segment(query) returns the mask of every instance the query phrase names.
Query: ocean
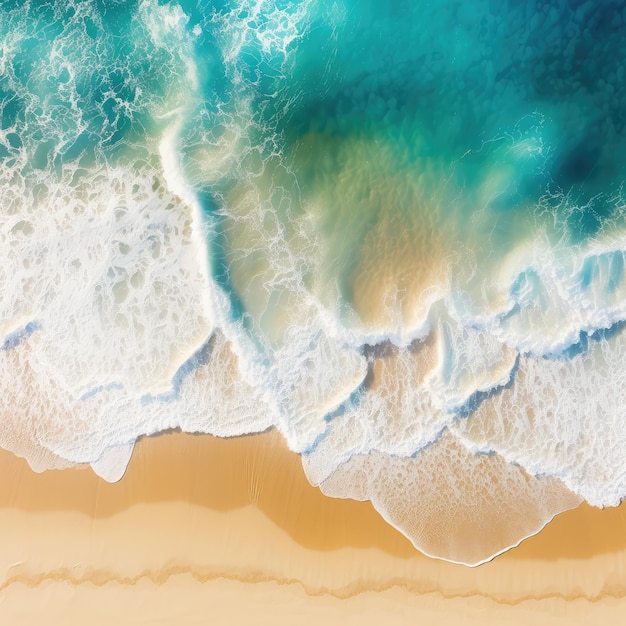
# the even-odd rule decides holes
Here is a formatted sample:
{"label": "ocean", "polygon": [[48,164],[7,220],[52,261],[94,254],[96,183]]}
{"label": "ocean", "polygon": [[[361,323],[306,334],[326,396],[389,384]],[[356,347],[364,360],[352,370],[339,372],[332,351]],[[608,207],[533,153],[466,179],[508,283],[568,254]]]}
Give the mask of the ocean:
{"label": "ocean", "polygon": [[309,481],[330,496],[368,500],[422,552],[476,566],[538,531],[558,513],[586,501],[596,506],[616,506],[626,494],[626,383],[624,371],[626,303],[626,119],[624,74],[626,3],[620,0],[431,1],[279,0],[144,0],[0,1],[0,446],[26,458],[35,471],[88,464],[108,481],[121,479],[137,438],[173,429],[231,437],[277,428],[301,459]]}

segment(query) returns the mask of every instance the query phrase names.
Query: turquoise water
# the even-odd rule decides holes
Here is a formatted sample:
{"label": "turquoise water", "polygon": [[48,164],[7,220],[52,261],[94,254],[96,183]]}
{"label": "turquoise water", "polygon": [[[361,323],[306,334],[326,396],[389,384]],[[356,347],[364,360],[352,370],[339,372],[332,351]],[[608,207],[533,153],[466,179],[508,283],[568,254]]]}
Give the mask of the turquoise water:
{"label": "turquoise water", "polygon": [[[461,246],[469,248],[485,273],[523,239],[545,231],[551,244],[580,245],[621,226],[624,135],[620,97],[620,4],[585,5],[514,3],[505,10],[489,3],[363,3],[263,4],[248,12],[217,8],[218,41],[235,39],[239,54],[221,72],[236,85],[218,98],[221,115],[208,113],[204,139],[219,140],[222,119],[231,124],[237,102],[244,99],[250,107],[241,123],[253,125],[230,173],[209,187],[188,178],[210,194],[221,193],[237,180],[279,177],[284,197],[268,200],[286,229],[308,213],[316,218],[311,237],[321,237],[328,246],[310,272],[324,275],[323,283],[338,281],[338,290],[325,305],[346,304],[367,319],[366,305],[355,303],[354,289],[366,256],[393,256],[382,240],[399,236],[396,230],[414,230],[413,241],[438,248],[434,254],[447,256]],[[202,108],[216,104],[214,81],[202,87]],[[422,257],[404,271],[419,274]],[[390,278],[396,283],[411,282],[397,273]],[[239,294],[245,289],[235,282],[227,287]]]}
{"label": "turquoise water", "polygon": [[[626,440],[622,441],[621,324],[626,317],[626,285],[624,280],[626,147],[624,74],[626,3],[619,1],[428,1],[145,1],[0,2],[0,181],[2,201],[1,312],[6,380],[22,379],[25,391],[8,396],[7,407],[39,392],[60,407],[39,424],[37,416],[12,420],[0,442],[42,466],[87,462],[117,478],[136,436],[171,428],[230,435],[277,426],[303,459],[310,480],[335,496],[369,498],[423,550],[454,560],[479,560],[509,546],[487,547],[484,555],[456,556],[393,518],[400,495],[386,477],[398,459],[415,459],[418,475],[469,476],[482,463],[495,463],[493,483],[514,484],[522,467],[533,479],[525,497],[537,507],[531,526],[510,531],[513,544],[580,496],[595,504],[617,504],[626,493]],[[384,466],[367,489],[358,477],[373,461]],[[496,453],[497,461],[475,460],[483,452]],[[350,488],[337,487],[340,468]],[[26,432],[18,446],[10,431]],[[446,446],[455,451],[443,470]]]}

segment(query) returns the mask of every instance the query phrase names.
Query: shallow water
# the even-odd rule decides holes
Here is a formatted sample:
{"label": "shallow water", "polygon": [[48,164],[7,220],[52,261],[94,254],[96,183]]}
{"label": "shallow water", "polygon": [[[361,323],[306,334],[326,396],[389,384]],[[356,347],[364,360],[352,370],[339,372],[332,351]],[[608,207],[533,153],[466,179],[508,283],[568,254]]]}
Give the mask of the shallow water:
{"label": "shallow water", "polygon": [[[36,469],[87,462],[111,481],[122,475],[137,436],[172,428],[230,436],[277,427],[302,460],[309,479],[331,495],[369,499],[420,548],[436,556],[476,563],[504,550],[583,498],[596,505],[616,505],[626,493],[621,364],[626,302],[624,196],[625,167],[623,2],[428,2],[327,1],[145,2],[3,3],[0,8],[0,184],[3,191],[0,256],[0,372],[3,422],[0,445],[26,457]],[[448,510],[473,509],[479,521],[524,501],[520,515],[500,519],[511,533],[489,553],[463,556],[458,537],[425,546],[420,522],[439,509],[409,487],[427,482],[430,471],[458,500]]]}

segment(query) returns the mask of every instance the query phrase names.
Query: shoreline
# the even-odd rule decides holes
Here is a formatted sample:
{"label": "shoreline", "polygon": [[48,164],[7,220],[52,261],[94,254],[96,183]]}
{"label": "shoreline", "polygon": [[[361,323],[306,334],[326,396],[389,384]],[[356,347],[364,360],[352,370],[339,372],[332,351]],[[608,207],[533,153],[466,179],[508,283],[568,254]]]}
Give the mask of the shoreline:
{"label": "shoreline", "polygon": [[[388,612],[403,607],[392,623],[407,624],[418,615],[435,624],[451,624],[468,613],[477,624],[484,611],[499,623],[560,623],[555,614],[566,623],[584,623],[606,613],[609,624],[626,610],[626,507],[601,511],[585,505],[557,516],[544,530],[489,562],[474,568],[425,557],[377,514],[370,503],[328,498],[307,482],[297,454],[290,452],[274,430],[263,434],[228,439],[175,433],[141,439],[123,480],[108,484],[89,469],[52,470],[35,475],[24,460],[2,450],[0,464],[5,479],[0,487],[0,572],[0,616],[9,616],[14,624],[36,624],[58,602],[58,624],[77,623],[91,615],[90,608],[114,597],[121,607],[150,602],[151,610],[180,611],[169,623],[200,624],[208,596],[226,623],[234,610],[240,619],[255,620],[254,611],[267,611],[285,625],[303,610],[335,621],[365,610],[364,624],[373,624]],[[171,599],[169,608],[157,595],[163,593]],[[239,607],[226,602],[238,597]]]}
{"label": "shoreline", "polygon": [[[115,484],[101,479],[89,467],[33,472],[23,459],[0,448],[0,467],[6,479],[0,487],[0,510],[9,507],[31,512],[74,510],[98,518],[111,517],[136,504],[185,500],[221,512],[254,504],[271,520],[305,548],[320,550],[331,550],[343,547],[376,547],[396,556],[410,557],[421,553],[398,531],[382,519],[369,502],[329,498],[306,480],[298,455],[289,451],[278,432],[271,430],[263,433],[227,438],[174,432],[139,438],[125,476]],[[626,549],[626,506],[599,509],[583,502],[579,507],[559,514],[538,533],[527,538],[489,561],[500,560],[510,554],[508,558],[539,559],[585,558]],[[227,484],[207,484],[205,491],[189,485],[204,471],[207,481],[217,472],[227,474]],[[278,505],[286,488],[297,502],[298,515],[294,506],[282,511]],[[331,521],[332,533],[317,534],[316,527]],[[99,495],[95,508],[86,495],[97,491]],[[25,488],[18,492],[9,487],[15,479]],[[303,515],[312,521],[303,527],[297,524]],[[578,533],[585,542],[570,542],[571,536]],[[339,521],[354,523],[350,528],[333,524]],[[595,526],[601,526],[603,532],[591,533]]]}

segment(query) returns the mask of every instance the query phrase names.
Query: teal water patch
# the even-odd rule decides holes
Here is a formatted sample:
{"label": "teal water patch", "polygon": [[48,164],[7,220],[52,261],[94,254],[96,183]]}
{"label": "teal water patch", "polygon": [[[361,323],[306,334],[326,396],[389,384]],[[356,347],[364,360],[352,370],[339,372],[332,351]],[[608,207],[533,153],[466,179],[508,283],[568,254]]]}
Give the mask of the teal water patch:
{"label": "teal water patch", "polygon": [[[563,56],[539,71],[561,75],[572,57],[563,44],[568,32],[560,23],[576,22],[577,14],[568,6],[557,7],[557,24],[550,18],[535,19],[531,4],[515,3],[505,10],[490,3],[475,4],[436,2],[423,6],[410,3],[285,3],[223,4],[210,14],[186,5],[199,32],[195,50],[215,44],[222,49],[223,67],[203,83],[204,110],[191,119],[183,147],[190,181],[202,191],[216,196],[223,211],[233,211],[226,198],[242,179],[254,186],[269,184],[287,189],[287,197],[267,207],[287,231],[307,213],[316,221],[312,236],[326,240],[324,258],[313,261],[319,283],[339,282],[340,300],[354,306],[354,286],[365,259],[375,254],[363,242],[380,251],[382,264],[388,260],[388,247],[371,242],[393,234],[383,221],[416,231],[413,239],[448,252],[462,245],[493,264],[524,238],[531,238],[538,221],[554,227],[556,240],[564,235],[572,241],[596,235],[616,210],[580,180],[583,170],[599,161],[598,140],[578,162],[567,162],[570,143],[560,138],[572,126],[583,127],[595,117],[588,97],[575,114],[559,93],[547,94],[534,87],[535,62],[547,46],[564,48]],[[193,150],[198,144],[219,145],[230,132],[242,140],[230,147],[229,161],[206,186],[194,173],[198,158]],[[236,245],[229,250],[229,235],[223,235],[227,262],[245,266]],[[561,200],[546,212],[546,192]],[[296,179],[285,185],[280,168],[286,168]],[[240,294],[245,286],[232,284],[232,291]],[[346,179],[350,179],[354,192],[346,193]],[[614,176],[606,188],[617,184]]]}
{"label": "teal water patch", "polygon": [[[296,51],[293,72],[282,84],[286,100],[303,91],[302,103],[278,123],[293,144],[311,129],[320,129],[332,147],[334,135],[357,133],[368,126],[391,136],[407,132],[422,139],[416,154],[443,159],[447,166],[441,178],[452,176],[451,191],[469,196],[461,212],[470,215],[485,208],[474,195],[476,189],[494,170],[508,168],[513,171],[487,204],[495,220],[510,219],[510,212],[533,210],[551,184],[572,201],[556,216],[573,240],[595,235],[617,208],[607,198],[623,182],[625,143],[622,83],[624,42],[620,31],[622,3],[513,2],[502,6],[489,2],[465,3],[441,1],[427,3],[344,3],[345,9],[335,19],[319,16]],[[521,127],[535,125],[536,132],[529,132]],[[575,216],[566,215],[574,206],[578,207]],[[506,145],[500,151],[493,144]],[[451,210],[452,220],[460,216]]]}
{"label": "teal water patch", "polygon": [[[505,229],[512,213],[533,211],[547,190],[569,200],[554,209],[559,226],[574,242],[597,234],[616,214],[619,204],[610,200],[623,180],[625,144],[622,84],[624,42],[619,32],[625,16],[620,2],[513,2],[503,6],[489,2],[464,3],[440,0],[428,3],[393,2],[233,3],[180,2],[187,42],[172,37],[168,45],[157,45],[139,15],[147,4],[135,0],[126,2],[46,3],[3,3],[4,33],[15,44],[2,85],[2,128],[35,134],[34,167],[52,160],[74,160],[78,156],[112,152],[121,143],[136,145],[147,132],[157,134],[160,126],[148,109],[165,98],[186,69],[180,53],[189,43],[201,81],[202,99],[189,125],[201,123],[209,137],[218,133],[219,117],[247,89],[256,135],[249,140],[261,148],[262,158],[279,152],[297,159],[302,138],[313,132],[321,136],[316,153],[293,165],[305,196],[320,167],[339,141],[368,134],[393,146],[408,135],[413,144],[407,157],[418,175],[424,158],[442,163],[439,185],[448,189],[443,219],[460,220],[485,209],[484,197],[475,195],[496,170],[505,170],[486,204],[497,229]],[[224,59],[224,15],[234,15],[232,39],[241,39],[232,59]],[[530,119],[535,128],[529,134],[522,128]],[[295,35],[280,39],[280,28]],[[159,2],[160,6],[179,7],[176,2]],[[306,9],[292,26],[289,19]]]}
{"label": "teal water patch", "polygon": [[[429,4],[405,2],[222,3],[208,10],[200,4],[185,3],[190,29],[197,28],[196,51],[222,49],[222,63],[204,72],[202,114],[192,117],[182,148],[184,152],[199,143],[217,144],[238,125],[243,139],[230,158],[235,165],[205,185],[197,179],[193,157],[186,163],[190,182],[218,198],[224,211],[232,210],[225,198],[241,179],[271,181],[284,166],[294,178],[281,202],[271,207],[287,230],[307,212],[316,218],[311,236],[327,241],[329,252],[314,264],[322,282],[339,282],[339,300],[354,306],[354,284],[368,250],[362,244],[377,238],[382,216],[404,229],[414,228],[416,241],[439,237],[444,249],[468,248],[479,263],[494,265],[521,241],[531,238],[536,229],[549,230],[552,241],[576,245],[623,225],[621,194],[626,150],[623,107],[620,96],[622,48],[620,3],[513,2],[503,6],[491,2],[465,3],[440,0]],[[236,249],[230,250],[225,235],[226,264],[245,265]],[[354,186],[353,193],[344,193],[346,178]],[[231,284],[233,291],[241,293],[243,286]]]}
{"label": "teal water patch", "polygon": [[[269,208],[290,240],[307,214],[314,218],[306,237],[326,241],[326,251],[301,276],[306,285],[337,281],[340,304],[354,305],[354,291],[364,260],[389,229],[415,229],[415,241],[438,239],[436,255],[463,245],[480,262],[492,264],[539,228],[551,229],[553,241],[577,244],[622,226],[622,186],[626,149],[621,88],[623,40],[620,31],[624,16],[620,3],[514,2],[503,6],[485,1],[470,4],[440,0],[428,3],[328,2],[139,2],[114,2],[3,4],[3,29],[8,43],[5,74],[1,82],[2,126],[8,135],[0,156],[5,161],[27,152],[26,169],[60,171],[66,163],[151,159],[172,110],[183,107],[186,121],[179,142],[190,187],[212,199],[207,215],[232,212],[228,195],[242,181],[283,189],[281,197],[272,196]],[[247,264],[229,245],[237,215],[231,221],[217,220],[216,233],[228,222],[230,231],[219,234],[220,283],[232,290],[234,309],[245,310],[244,286],[230,282],[228,267]],[[196,159],[195,147],[219,145],[231,133],[240,133],[230,149],[230,164],[204,180],[193,168],[211,167]],[[188,83],[191,66],[199,84],[195,94]],[[388,247],[381,246],[379,252],[389,262]]]}
{"label": "teal water patch", "polygon": [[[151,149],[145,148],[152,136],[158,137],[164,126],[161,116],[174,107],[185,84],[185,41],[168,31],[166,20],[157,14],[158,3],[92,1],[80,3],[3,3],[1,29],[5,43],[4,60],[5,71],[0,79],[0,97],[2,101],[2,127],[20,137],[29,163],[34,169],[51,169],[60,172],[64,165],[79,162],[82,166],[105,161],[114,166],[121,159],[149,159]],[[154,23],[147,20],[151,12]]]}

